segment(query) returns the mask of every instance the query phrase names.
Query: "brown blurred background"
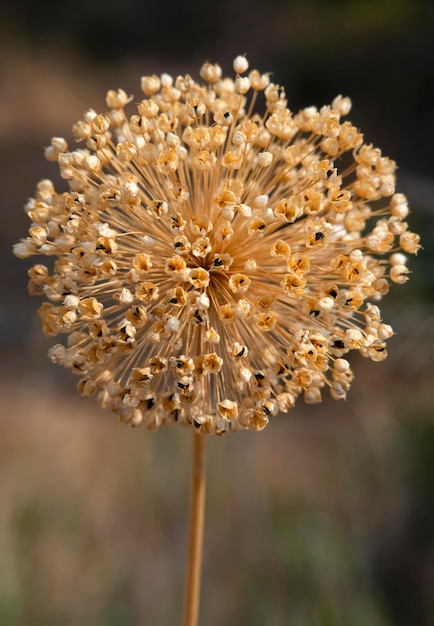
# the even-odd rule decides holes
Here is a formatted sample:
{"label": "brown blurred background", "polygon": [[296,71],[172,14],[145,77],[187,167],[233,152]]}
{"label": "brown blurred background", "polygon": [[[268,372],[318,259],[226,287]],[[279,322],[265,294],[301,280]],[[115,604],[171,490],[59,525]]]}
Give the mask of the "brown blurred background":
{"label": "brown blurred background", "polygon": [[398,333],[389,343],[389,359],[380,365],[353,358],[356,379],[346,403],[328,402],[309,408],[300,403],[290,415],[278,417],[261,434],[242,433],[221,439],[207,439],[208,483],[201,626],[427,626],[433,623],[434,379],[434,175],[434,105],[429,96],[434,80],[434,4],[418,0],[306,0],[297,2],[273,0],[193,2],[122,0],[30,1],[0,2],[0,116],[1,262],[7,273],[0,304],[0,624],[7,626],[171,626],[180,623],[186,536],[190,434],[179,430],[154,433],[126,428],[76,394],[74,377],[47,361],[49,342],[42,335],[36,310],[41,302],[26,295],[27,270],[32,263],[12,257],[11,245],[25,235],[29,223],[22,207],[40,178],[58,179],[55,165],[45,162],[42,152],[53,134],[72,139],[71,126],[88,107],[104,110],[106,89],[120,87],[139,97],[139,76],[148,73],[197,73],[203,60],[220,61],[225,72],[232,73],[231,62],[238,53],[247,53],[252,68],[272,72],[275,81],[286,86],[290,109],[328,103],[338,93],[351,96],[354,106],[350,118],[380,148],[399,163],[398,190],[408,195],[412,209],[411,228],[422,233],[424,249],[411,263],[413,274],[407,286],[393,289],[382,305],[384,318]]}

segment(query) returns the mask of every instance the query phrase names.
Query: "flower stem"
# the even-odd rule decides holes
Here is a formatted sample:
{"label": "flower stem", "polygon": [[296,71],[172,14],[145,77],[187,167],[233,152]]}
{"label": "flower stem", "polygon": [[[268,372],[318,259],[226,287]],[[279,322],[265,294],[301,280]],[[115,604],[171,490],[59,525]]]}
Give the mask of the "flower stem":
{"label": "flower stem", "polygon": [[199,606],[200,589],[202,558],[203,529],[204,525],[205,483],[204,436],[194,433],[193,439],[192,462],[190,493],[188,547],[185,577],[184,604],[183,626],[197,626]]}

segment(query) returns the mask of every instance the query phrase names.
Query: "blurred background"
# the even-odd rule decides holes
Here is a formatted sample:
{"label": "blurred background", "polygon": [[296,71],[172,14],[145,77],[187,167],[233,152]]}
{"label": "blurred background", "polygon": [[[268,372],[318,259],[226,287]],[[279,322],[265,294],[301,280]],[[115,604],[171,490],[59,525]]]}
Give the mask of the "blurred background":
{"label": "blurred background", "polygon": [[218,61],[231,76],[233,57],[246,52],[252,68],[273,72],[273,80],[285,86],[290,108],[326,104],[339,92],[353,99],[351,119],[375,145],[399,163],[398,190],[409,196],[411,229],[421,233],[424,249],[411,263],[411,282],[392,291],[382,304],[383,318],[395,328],[386,363],[376,364],[353,357],[354,381],[347,403],[327,402],[311,408],[300,403],[290,415],[275,418],[265,431],[207,440],[208,480],[201,626],[429,626],[434,620],[433,504],[434,500],[434,174],[434,104],[430,95],[434,79],[434,6],[422,0],[240,0],[141,2],[137,0],[49,0],[0,2],[0,117],[1,261],[6,273],[0,308],[0,624],[7,626],[98,626],[169,625],[180,624],[188,499],[190,433],[177,430],[153,433],[125,428],[75,392],[75,378],[49,362],[46,355],[50,342],[43,337],[36,311],[40,300],[27,296],[27,269],[34,263],[13,258],[10,247],[27,233],[28,221],[22,207],[42,177],[58,181],[56,166],[43,160],[43,148],[54,134],[72,140],[71,126],[89,107],[104,111],[106,90],[120,87],[139,98],[141,75],[160,72],[197,74],[203,60]]}

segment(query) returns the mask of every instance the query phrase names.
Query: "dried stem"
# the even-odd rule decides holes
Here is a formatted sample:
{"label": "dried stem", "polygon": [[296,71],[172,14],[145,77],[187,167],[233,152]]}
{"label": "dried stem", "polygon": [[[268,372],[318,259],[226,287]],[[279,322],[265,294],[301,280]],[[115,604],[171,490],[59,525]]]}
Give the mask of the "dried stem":
{"label": "dried stem", "polygon": [[193,441],[191,482],[190,493],[188,546],[185,581],[183,626],[196,626],[198,618],[201,574],[203,533],[204,521],[205,485],[204,436],[194,432]]}

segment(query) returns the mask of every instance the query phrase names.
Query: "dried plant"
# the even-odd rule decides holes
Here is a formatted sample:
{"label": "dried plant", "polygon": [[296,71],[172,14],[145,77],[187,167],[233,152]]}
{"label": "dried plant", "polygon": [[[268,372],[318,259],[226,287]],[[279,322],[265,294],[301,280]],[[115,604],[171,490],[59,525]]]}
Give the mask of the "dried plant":
{"label": "dried plant", "polygon": [[[362,134],[350,123],[340,121],[351,109],[350,99],[338,95],[329,106],[290,113],[284,90],[254,69],[248,75],[248,61],[240,55],[233,63],[236,78],[222,78],[221,67],[206,62],[200,70],[203,85],[188,76],[145,76],[140,83],[145,96],[131,116],[124,111],[131,99],[123,90],[107,92],[107,112],[101,115],[90,109],[73,128],[75,137],[84,147],[70,151],[64,138],[53,138],[45,157],[57,162],[70,190],[58,193],[50,181],[41,181],[26,209],[32,222],[28,237],[15,246],[15,255],[24,258],[37,254],[56,257],[52,268],[37,263],[30,271],[30,292],[50,300],[39,308],[45,334],[52,336],[67,334],[67,345],[57,344],[50,351],[51,359],[81,376],[77,388],[85,397],[96,393],[100,403],[131,425],[143,424],[151,429],[176,422],[203,434],[249,429],[260,431],[277,412],[287,412],[301,395],[307,403],[319,403],[324,389],[335,399],[344,399],[353,377],[346,354],[353,349],[377,362],[386,358],[385,340],[393,334],[390,326],[382,322],[377,302],[387,293],[391,282],[401,284],[408,279],[405,253],[417,253],[420,238],[407,230],[407,198],[395,192],[395,163],[363,140]],[[254,112],[258,93],[265,99],[265,112]]]}

